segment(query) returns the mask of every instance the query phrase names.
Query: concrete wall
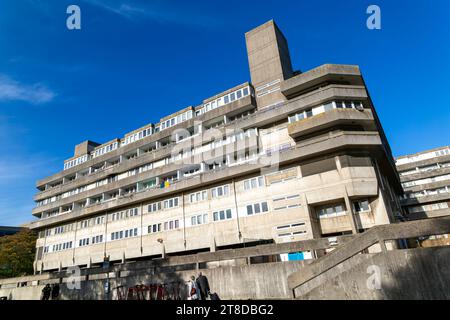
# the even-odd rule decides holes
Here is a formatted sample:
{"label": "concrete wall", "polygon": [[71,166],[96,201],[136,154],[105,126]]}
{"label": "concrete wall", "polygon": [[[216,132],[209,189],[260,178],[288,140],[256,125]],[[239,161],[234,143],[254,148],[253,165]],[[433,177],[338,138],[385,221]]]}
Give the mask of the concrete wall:
{"label": "concrete wall", "polygon": [[[292,261],[290,262],[271,263],[236,266],[223,266],[211,269],[201,270],[208,278],[212,292],[217,292],[221,299],[289,299],[290,295],[286,280],[288,274],[298,271],[303,265],[304,261]],[[180,293],[186,298],[187,292],[185,284],[192,275],[197,276],[197,271],[193,270],[169,273],[147,271],[138,274],[124,270],[120,273],[127,276],[116,278],[111,278],[110,283],[112,289],[120,285],[129,287],[139,284],[162,283],[179,283]],[[96,275],[97,280],[81,281],[81,290],[69,290],[64,282],[61,286],[61,299],[101,300],[106,299],[104,292],[105,274]],[[0,288],[0,296],[6,296],[10,299],[17,300],[35,300],[40,299],[42,289],[44,284],[40,285],[16,288]],[[117,299],[117,290],[112,290],[110,299]]]}
{"label": "concrete wall", "polygon": [[[322,275],[301,286],[296,292],[298,299],[320,299],[359,300],[363,299],[390,300],[415,299],[419,300],[440,299],[450,299],[450,247],[436,247],[430,248],[392,251],[371,255],[358,255],[352,258]],[[380,268],[381,282],[381,289],[368,289],[367,282],[372,283],[370,278],[373,274],[373,266]]]}

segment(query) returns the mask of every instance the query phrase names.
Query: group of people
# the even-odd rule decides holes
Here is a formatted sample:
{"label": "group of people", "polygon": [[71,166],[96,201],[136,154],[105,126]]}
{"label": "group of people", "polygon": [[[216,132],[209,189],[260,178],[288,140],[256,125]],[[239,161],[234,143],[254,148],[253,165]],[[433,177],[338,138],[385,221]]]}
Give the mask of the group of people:
{"label": "group of people", "polygon": [[51,300],[58,300],[59,296],[60,288],[58,283],[56,283],[51,286],[49,285],[51,284],[46,284],[44,288],[42,290],[42,300],[50,300],[50,296],[51,298]]}
{"label": "group of people", "polygon": [[195,275],[191,276],[188,287],[188,300],[206,300],[209,298],[212,300],[219,300],[218,295],[215,293],[211,293],[210,290],[209,283],[207,277],[205,276],[200,272],[196,280]]}

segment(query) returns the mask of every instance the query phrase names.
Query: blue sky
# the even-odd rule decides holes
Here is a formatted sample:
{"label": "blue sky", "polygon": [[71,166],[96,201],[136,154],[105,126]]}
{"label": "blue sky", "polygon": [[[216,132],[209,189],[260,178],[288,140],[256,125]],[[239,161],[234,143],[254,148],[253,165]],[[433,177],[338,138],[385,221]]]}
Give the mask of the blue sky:
{"label": "blue sky", "polygon": [[[72,156],[74,145],[88,139],[98,142],[105,142],[187,106],[198,104],[204,99],[250,79],[243,33],[273,18],[283,31],[289,42],[294,68],[304,71],[325,63],[359,64],[361,68],[395,156],[450,144],[450,85],[448,75],[450,71],[450,2],[446,0],[424,1],[356,1],[286,1],[282,0],[246,1],[228,0],[216,1],[36,0],[2,0],[0,4],[0,225],[16,225],[30,220],[36,180],[61,170],[64,160]],[[71,31],[66,28],[66,7],[71,4],[80,5],[82,17],[82,30]],[[382,15],[382,30],[366,29],[366,8],[371,4],[380,5]]]}

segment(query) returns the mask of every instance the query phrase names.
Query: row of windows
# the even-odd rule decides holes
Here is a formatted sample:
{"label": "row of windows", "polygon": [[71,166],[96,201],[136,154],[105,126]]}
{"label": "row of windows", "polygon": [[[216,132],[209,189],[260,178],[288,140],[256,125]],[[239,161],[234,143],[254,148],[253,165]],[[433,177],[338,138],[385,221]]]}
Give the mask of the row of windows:
{"label": "row of windows", "polygon": [[111,241],[113,241],[125,238],[136,237],[138,236],[138,228],[132,228],[134,229],[129,229],[115,232],[111,233]]}
{"label": "row of windows", "polygon": [[207,224],[208,222],[208,214],[199,214],[201,215],[196,215],[191,217],[191,226],[201,225],[203,224]]}
{"label": "row of windows", "polygon": [[121,145],[126,145],[128,144],[142,139],[153,134],[153,130],[152,127],[150,127],[145,129],[144,129],[136,133],[131,135],[127,135],[121,143]]}
{"label": "row of windows", "polygon": [[196,112],[197,115],[200,115],[232,102],[236,100],[239,100],[249,95],[250,93],[250,87],[244,87],[221,97],[219,98],[204,104],[203,108],[197,111]]}
{"label": "row of windows", "polygon": [[[154,163],[149,163],[137,168],[132,169],[123,174],[106,179],[103,179],[94,183],[71,190],[63,194],[49,199],[45,199],[37,203],[37,207],[56,201],[60,197],[64,198],[81,193],[93,187],[98,187],[128,177],[136,175],[136,174],[150,170],[154,167]],[[188,152],[182,155],[174,156],[164,159],[163,160],[165,164],[175,161],[178,158],[183,158],[205,151],[202,149],[209,147],[216,148],[224,143],[233,142],[237,140],[257,134],[256,129],[249,129],[244,132],[239,133],[231,136],[227,136],[224,140],[215,141],[205,146],[194,148],[193,152]],[[194,174],[200,173],[200,168],[195,168],[184,173],[186,177],[190,176]],[[145,183],[144,189],[147,189],[156,185],[156,179],[150,183]],[[137,156],[137,154],[133,154],[127,158],[130,159]],[[94,169],[94,172],[105,168],[104,167]]]}
{"label": "row of windows", "polygon": [[79,224],[80,229],[84,229],[89,227],[90,226],[99,225],[104,224],[105,220],[105,216],[97,216],[99,217],[84,220],[80,222],[80,226]]}
{"label": "row of windows", "polygon": [[108,145],[95,150],[92,155],[93,158],[97,157],[115,150],[118,148],[118,142],[114,142]]}
{"label": "row of windows", "polygon": [[[219,107],[243,98],[250,94],[250,86],[237,90],[205,104],[204,104],[202,108],[196,111],[196,115],[200,115],[204,113],[215,109]],[[185,112],[162,122],[154,131],[161,131],[193,118],[193,110],[189,110]],[[126,145],[144,138],[153,134],[152,126],[131,135],[127,135],[121,142],[121,146]],[[119,146],[118,141],[96,150],[92,154],[92,159],[117,149]],[[68,169],[83,163],[89,160],[90,156],[87,154],[75,159],[64,163],[64,170]]]}
{"label": "row of windows", "polygon": [[440,210],[449,208],[449,206],[447,202],[442,202],[440,203],[436,203],[427,205],[419,206],[412,207],[408,208],[408,212],[411,213],[423,212],[430,211]]}
{"label": "row of windows", "polygon": [[[342,204],[335,204],[333,205],[329,205],[318,208],[316,211],[319,218],[325,218],[336,217],[341,216],[346,214],[345,206]],[[365,213],[370,211],[371,209],[369,203],[369,201],[365,199],[366,200],[359,200],[355,201],[352,203],[353,207],[355,213]]]}
{"label": "row of windows", "polygon": [[410,187],[415,186],[426,184],[441,181],[450,180],[450,174],[445,174],[447,175],[444,175],[428,178],[410,181],[402,183],[402,186],[406,188],[406,187]]}
{"label": "row of windows", "polygon": [[437,157],[448,155],[450,155],[450,148],[446,148],[439,150],[435,151],[431,151],[423,154],[409,156],[402,158],[396,160],[396,165],[400,165],[430,159]]}
{"label": "row of windows", "polygon": [[363,109],[363,105],[362,102],[346,101],[333,101],[325,104],[307,109],[297,113],[293,115],[288,118],[290,124],[291,123],[307,118],[326,112],[333,109]]}
{"label": "row of windows", "polygon": [[72,247],[73,242],[71,241],[67,242],[61,243],[60,244],[56,244],[52,246],[52,251],[55,252],[65,250],[73,248]]}
{"label": "row of windows", "polygon": [[160,129],[161,131],[178,124],[186,121],[192,118],[193,116],[193,111],[191,110],[189,110],[177,116],[167,120],[163,121],[160,125]]}
{"label": "row of windows", "polygon": [[211,189],[212,197],[213,198],[218,198],[224,196],[229,196],[230,192],[230,190],[229,185],[226,185],[217,187]]}
{"label": "row of windows", "polygon": [[194,193],[193,193],[189,195],[189,199],[191,203],[194,203],[207,200],[207,192],[206,190],[198,192]]}
{"label": "row of windows", "polygon": [[232,210],[230,209],[225,209],[227,210],[222,210],[214,212],[213,213],[213,220],[216,221],[220,221],[232,219]]}
{"label": "row of windows", "polygon": [[421,197],[435,195],[441,194],[450,193],[450,186],[447,186],[443,187],[435,189],[428,189],[417,192],[405,194],[403,197],[405,199],[409,198],[410,199],[420,198]]}
{"label": "row of windows", "polygon": [[247,215],[259,214],[260,213],[268,212],[268,207],[267,202],[260,202],[262,203],[258,203],[246,206],[246,211]]}
{"label": "row of windows", "polygon": [[450,167],[450,162],[447,162],[443,163],[438,163],[428,166],[418,167],[412,170],[402,172],[398,173],[401,175],[399,176],[405,176],[420,173],[424,173],[429,172],[440,169],[441,168],[446,168]]}
{"label": "row of windows", "polygon": [[84,155],[82,156],[77,158],[66,162],[64,164],[64,170],[66,170],[83,163],[89,160],[89,159],[88,155]]}
{"label": "row of windows", "polygon": [[111,221],[115,221],[125,219],[136,216],[140,215],[139,214],[138,208],[131,208],[133,209],[129,209],[111,214]]}
{"label": "row of windows", "polygon": [[264,182],[264,178],[261,176],[253,178],[244,181],[244,190],[249,190],[262,187],[265,185]]}

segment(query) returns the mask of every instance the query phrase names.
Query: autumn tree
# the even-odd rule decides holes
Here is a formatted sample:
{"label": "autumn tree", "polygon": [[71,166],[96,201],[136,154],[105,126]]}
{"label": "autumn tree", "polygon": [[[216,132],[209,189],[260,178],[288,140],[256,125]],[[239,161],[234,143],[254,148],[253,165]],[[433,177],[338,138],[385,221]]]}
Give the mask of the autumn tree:
{"label": "autumn tree", "polygon": [[33,274],[33,263],[35,255],[36,236],[35,233],[28,229],[24,229],[13,235],[0,237],[0,278],[16,277],[31,274]]}

